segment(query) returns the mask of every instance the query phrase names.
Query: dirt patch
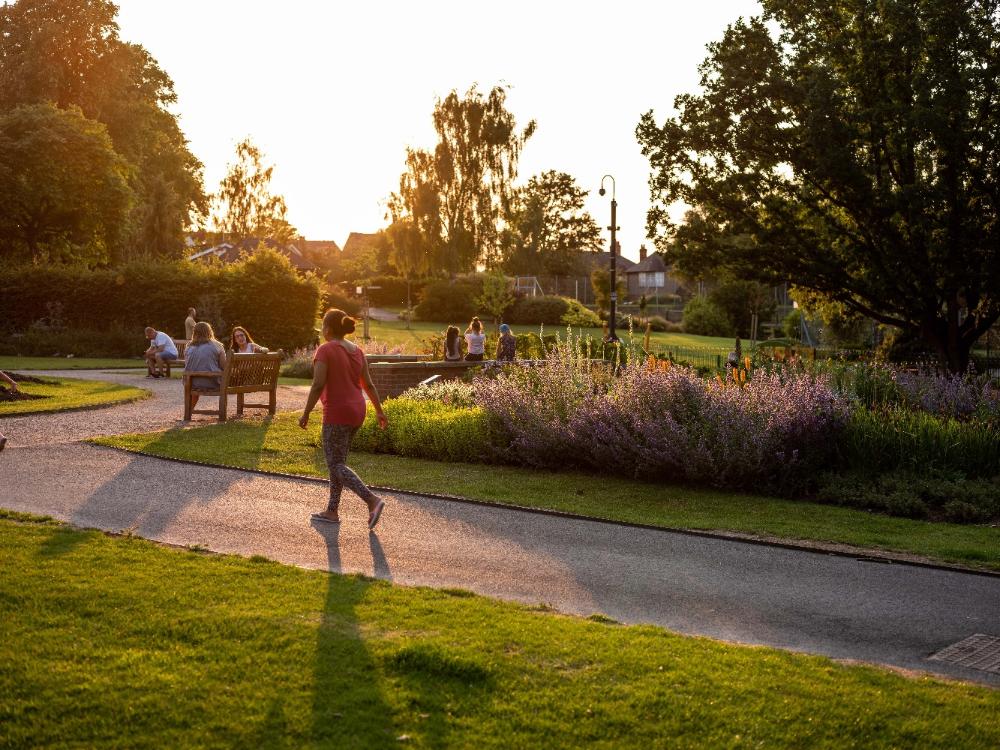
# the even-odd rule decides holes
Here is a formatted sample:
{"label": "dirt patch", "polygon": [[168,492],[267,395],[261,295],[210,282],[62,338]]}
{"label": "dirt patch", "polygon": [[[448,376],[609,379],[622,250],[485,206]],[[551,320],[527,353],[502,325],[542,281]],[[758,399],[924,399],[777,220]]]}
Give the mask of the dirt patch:
{"label": "dirt patch", "polygon": [[48,396],[45,396],[25,393],[20,391],[14,392],[5,387],[0,386],[0,402],[28,401],[33,400],[48,398]]}

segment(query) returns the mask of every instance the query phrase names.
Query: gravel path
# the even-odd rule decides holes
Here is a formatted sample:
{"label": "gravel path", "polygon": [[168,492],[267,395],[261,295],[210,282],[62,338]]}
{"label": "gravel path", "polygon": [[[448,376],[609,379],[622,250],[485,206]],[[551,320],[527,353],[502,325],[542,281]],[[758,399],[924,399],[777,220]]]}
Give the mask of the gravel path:
{"label": "gravel path", "polygon": [[[95,436],[152,431],[184,425],[182,381],[178,379],[146,379],[144,370],[78,370],[74,371],[31,371],[32,375],[107,381],[142,388],[151,392],[151,398],[111,407],[4,418],[0,417],[0,431],[8,437],[8,449],[19,446],[48,445],[77,441]],[[308,389],[304,386],[279,386],[277,404],[278,411],[300,409],[304,405]],[[209,423],[216,421],[212,416],[196,415],[190,424]],[[266,402],[267,394],[251,394],[246,397],[248,402]],[[218,401],[213,397],[204,397],[199,405],[210,408]],[[235,398],[231,398],[229,406],[230,419],[235,415]],[[260,414],[260,410],[249,410],[247,415]]]}

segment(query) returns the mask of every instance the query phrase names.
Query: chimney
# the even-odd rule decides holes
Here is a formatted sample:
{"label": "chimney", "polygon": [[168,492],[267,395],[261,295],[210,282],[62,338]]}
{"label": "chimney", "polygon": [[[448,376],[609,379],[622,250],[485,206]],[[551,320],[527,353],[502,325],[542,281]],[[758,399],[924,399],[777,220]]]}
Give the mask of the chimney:
{"label": "chimney", "polygon": [[639,247],[639,260],[640,262],[644,261],[647,257],[647,249],[644,244]]}
{"label": "chimney", "polygon": [[617,257],[621,255],[621,242],[616,240],[614,248],[614,253]]}

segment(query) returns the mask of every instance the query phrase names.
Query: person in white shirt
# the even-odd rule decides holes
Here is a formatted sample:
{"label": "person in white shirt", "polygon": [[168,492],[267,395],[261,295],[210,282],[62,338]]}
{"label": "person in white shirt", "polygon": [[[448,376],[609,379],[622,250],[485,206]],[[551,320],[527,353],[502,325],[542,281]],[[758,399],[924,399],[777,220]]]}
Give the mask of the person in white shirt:
{"label": "person in white shirt", "polygon": [[465,361],[481,361],[484,359],[486,335],[482,330],[482,323],[478,317],[473,317],[467,330],[464,336],[468,346],[468,352],[465,357]]}
{"label": "person in white shirt", "polygon": [[268,349],[255,343],[246,329],[240,326],[236,326],[231,331],[230,352],[234,354],[243,354],[264,353],[268,352]]}
{"label": "person in white shirt", "polygon": [[169,335],[148,326],[145,330],[146,339],[150,341],[150,345],[144,354],[147,364],[148,373],[146,377],[157,378],[166,374],[166,368],[164,364],[165,360],[173,360],[178,358],[178,352],[173,340]]}

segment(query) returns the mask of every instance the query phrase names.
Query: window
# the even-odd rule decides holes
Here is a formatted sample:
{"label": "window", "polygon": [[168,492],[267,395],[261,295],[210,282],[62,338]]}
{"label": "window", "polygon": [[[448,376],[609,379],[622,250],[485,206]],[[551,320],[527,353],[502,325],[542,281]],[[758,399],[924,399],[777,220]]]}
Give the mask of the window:
{"label": "window", "polygon": [[665,272],[641,272],[638,274],[639,278],[639,286],[645,288],[663,288],[665,285]]}

